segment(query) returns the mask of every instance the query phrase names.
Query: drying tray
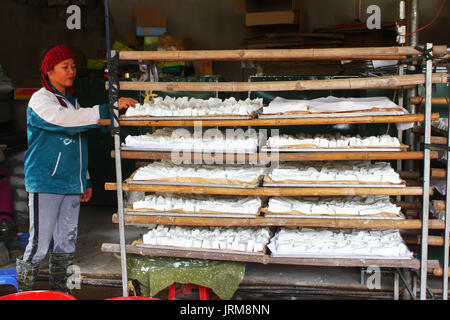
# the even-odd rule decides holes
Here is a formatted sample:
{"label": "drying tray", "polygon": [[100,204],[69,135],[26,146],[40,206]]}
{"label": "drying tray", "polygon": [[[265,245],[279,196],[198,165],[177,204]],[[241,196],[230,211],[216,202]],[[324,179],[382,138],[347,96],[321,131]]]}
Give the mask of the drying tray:
{"label": "drying tray", "polygon": [[310,218],[319,219],[341,219],[364,220],[405,220],[405,216],[375,216],[377,215],[371,216],[361,216],[339,215],[315,215],[293,214],[284,214],[280,213],[278,214],[266,213],[264,216],[268,218],[293,218],[306,219]]}
{"label": "drying tray", "polygon": [[122,121],[132,121],[137,120],[142,121],[140,120],[147,121],[155,121],[162,120],[160,121],[181,120],[200,120],[198,121],[205,120],[249,120],[254,119],[259,112],[263,110],[261,108],[247,115],[231,115],[233,114],[198,116],[143,116],[145,115],[139,116],[135,116],[127,117],[123,115],[118,118]]}
{"label": "drying tray", "polygon": [[237,213],[217,212],[196,212],[174,211],[166,211],[162,212],[157,210],[147,209],[135,209],[127,208],[123,211],[127,214],[133,215],[156,216],[161,216],[172,217],[170,216],[179,217],[196,217],[203,218],[201,217],[222,218],[255,218],[259,216],[261,212],[261,208],[259,208],[258,212],[254,214]]}
{"label": "drying tray", "polygon": [[285,148],[287,147],[279,148],[270,148],[263,146],[260,151],[269,152],[399,152],[407,150],[408,146],[395,147],[389,148],[391,147],[375,148]]}
{"label": "drying tray", "polygon": [[170,246],[156,245],[150,245],[146,244],[136,243],[135,246],[138,247],[152,249],[163,249],[169,251],[167,252],[173,251],[177,252],[182,251],[188,252],[211,253],[216,253],[233,255],[237,254],[241,256],[252,256],[250,257],[259,256],[264,256],[265,254],[264,252],[258,253],[260,252],[246,252],[234,250],[212,249],[191,248]]}
{"label": "drying tray", "polygon": [[349,117],[372,116],[393,116],[404,115],[408,113],[401,111],[380,111],[376,112],[354,112],[332,113],[318,113],[296,114],[261,114],[263,113],[258,114],[258,119],[280,119],[293,118],[291,119],[300,118],[332,118]]}
{"label": "drying tray", "polygon": [[271,183],[263,182],[263,187],[293,187],[304,188],[311,187],[346,188],[402,188],[406,187],[406,184],[342,184],[334,183],[336,184],[324,183]]}
{"label": "drying tray", "polygon": [[235,154],[256,154],[258,151],[258,146],[254,149],[247,149],[225,150],[218,150],[198,148],[175,149],[169,146],[156,148],[151,147],[149,148],[121,146],[121,150],[125,151],[150,152],[148,151],[159,152],[183,152],[206,153],[212,153]]}
{"label": "drying tray", "polygon": [[267,170],[260,175],[257,182],[253,184],[231,184],[209,183],[202,183],[180,182],[163,181],[141,180],[133,180],[134,175],[137,173],[137,169],[129,178],[123,182],[127,184],[144,185],[171,185],[176,186],[199,187],[208,187],[231,188],[235,188],[252,189],[256,188],[260,186],[264,178],[265,173]]}
{"label": "drying tray", "polygon": [[231,188],[237,188],[250,189],[257,188],[261,183],[263,179],[262,175],[258,180],[258,182],[254,184],[224,184],[204,183],[200,183],[178,182],[169,182],[161,181],[139,180],[131,180],[131,178],[125,180],[125,184],[148,185],[170,185],[177,186],[200,187],[208,187]]}
{"label": "drying tray", "polygon": [[295,253],[284,253],[280,254],[275,252],[275,253],[271,252],[270,256],[277,258],[302,258],[325,259],[356,259],[389,260],[396,260],[413,261],[414,257],[389,256],[369,255],[365,255],[333,254],[322,253],[320,254]]}

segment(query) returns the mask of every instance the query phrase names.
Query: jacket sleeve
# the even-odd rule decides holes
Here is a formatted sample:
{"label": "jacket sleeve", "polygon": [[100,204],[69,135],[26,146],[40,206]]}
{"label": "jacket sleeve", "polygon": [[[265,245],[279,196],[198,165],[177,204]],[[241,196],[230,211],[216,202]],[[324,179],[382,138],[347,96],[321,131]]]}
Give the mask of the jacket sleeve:
{"label": "jacket sleeve", "polygon": [[87,181],[86,185],[86,189],[88,188],[92,188],[92,183],[89,173],[89,172],[87,169],[87,173],[86,177]]}
{"label": "jacket sleeve", "polygon": [[49,131],[62,132],[70,135],[74,135],[78,133],[83,132],[89,129],[98,127],[98,120],[101,118],[109,118],[109,109],[107,104],[98,105],[88,108],[81,108],[77,109],[67,108],[60,105],[52,99],[46,96],[42,96],[35,99],[31,98],[27,112],[27,119],[28,125]]}

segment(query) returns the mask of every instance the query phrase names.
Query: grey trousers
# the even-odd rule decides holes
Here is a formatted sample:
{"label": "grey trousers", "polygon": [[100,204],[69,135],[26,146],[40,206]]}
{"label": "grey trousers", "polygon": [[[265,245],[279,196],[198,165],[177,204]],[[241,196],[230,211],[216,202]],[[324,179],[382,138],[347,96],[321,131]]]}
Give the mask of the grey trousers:
{"label": "grey trousers", "polygon": [[80,194],[67,195],[42,193],[29,193],[29,209],[30,231],[29,241],[24,254],[23,261],[35,263],[41,261],[45,258],[52,240],[54,244],[52,248],[54,253],[73,253],[75,249],[78,227],[78,221],[80,206]]}

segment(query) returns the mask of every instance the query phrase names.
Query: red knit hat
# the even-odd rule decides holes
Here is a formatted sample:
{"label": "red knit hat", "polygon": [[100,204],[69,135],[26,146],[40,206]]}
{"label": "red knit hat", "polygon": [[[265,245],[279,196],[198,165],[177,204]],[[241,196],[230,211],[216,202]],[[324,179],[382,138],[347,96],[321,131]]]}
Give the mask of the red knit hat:
{"label": "red knit hat", "polygon": [[[47,73],[51,70],[58,64],[63,61],[69,59],[74,59],[74,55],[72,51],[68,47],[64,45],[57,45],[48,51],[45,56],[42,62],[41,67],[41,82],[44,87],[51,92],[55,93],[51,86],[47,77]],[[56,96],[61,104],[61,105],[66,106],[66,103],[60,97]],[[72,95],[74,92],[73,88],[68,88],[68,90]]]}

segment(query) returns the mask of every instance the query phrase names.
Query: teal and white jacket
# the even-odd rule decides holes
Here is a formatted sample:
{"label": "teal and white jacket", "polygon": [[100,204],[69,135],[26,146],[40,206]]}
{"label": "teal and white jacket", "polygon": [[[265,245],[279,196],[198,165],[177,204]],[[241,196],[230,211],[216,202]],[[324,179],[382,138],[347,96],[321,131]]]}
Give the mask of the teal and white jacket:
{"label": "teal and white jacket", "polygon": [[79,194],[85,192],[90,183],[88,168],[88,156],[87,139],[83,133],[89,129],[98,127],[97,121],[101,118],[109,118],[110,116],[108,104],[98,105],[88,108],[80,108],[78,101],[67,92],[67,98],[55,90],[56,94],[64,100],[67,107],[62,106],[54,94],[46,89],[42,88],[31,96],[27,110],[27,126],[28,148],[24,156],[25,176],[25,185],[27,192],[63,194]]}

